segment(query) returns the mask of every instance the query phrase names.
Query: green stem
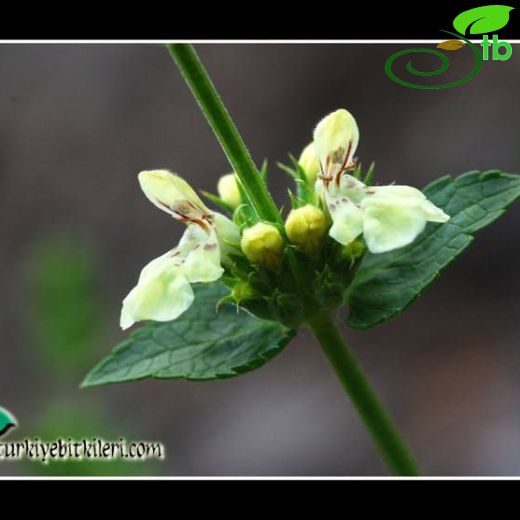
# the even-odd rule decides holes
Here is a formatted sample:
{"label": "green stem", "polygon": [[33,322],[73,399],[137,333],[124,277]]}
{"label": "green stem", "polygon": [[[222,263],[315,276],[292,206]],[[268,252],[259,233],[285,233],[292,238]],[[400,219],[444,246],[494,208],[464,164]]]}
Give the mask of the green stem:
{"label": "green stem", "polygon": [[[179,68],[226,154],[231,166],[240,179],[252,203],[260,218],[266,221],[281,225],[282,220],[275,203],[261,178],[249,152],[236,127],[220,98],[208,74],[192,46],[188,44],[170,44],[168,50]],[[310,328],[322,347],[346,391],[372,435],[391,470],[400,475],[417,475],[418,471],[413,460],[406,447],[353,356],[348,349],[337,329],[329,313],[320,313],[308,321]],[[289,248],[288,252],[292,272],[298,288],[305,286],[301,271],[295,257]]]}
{"label": "green stem", "polygon": [[393,473],[402,476],[418,476],[418,470],[413,458],[387,413],[380,403],[375,393],[354,357],[341,336],[329,312],[324,312],[317,315],[308,322],[313,334],[320,344],[326,356],[333,367],[342,385],[372,436],[380,451],[382,456]]}
{"label": "green stem", "polygon": [[270,194],[260,176],[257,168],[246,146],[215,88],[209,76],[193,47],[188,44],[169,44],[168,50],[179,68],[226,154],[228,159],[243,185],[252,203],[261,219],[274,223],[281,223],[281,218],[277,208]]}
{"label": "green stem", "polygon": [[[260,218],[264,220],[278,225],[281,232],[285,236],[281,215],[265,184],[262,179],[244,142],[213,84],[204,66],[200,60],[192,45],[186,44],[169,44],[168,49],[207,119],[222,147],[233,169],[239,177],[250,200]],[[289,246],[286,252],[295,286],[300,291],[305,285],[305,281],[299,265],[292,250]]]}

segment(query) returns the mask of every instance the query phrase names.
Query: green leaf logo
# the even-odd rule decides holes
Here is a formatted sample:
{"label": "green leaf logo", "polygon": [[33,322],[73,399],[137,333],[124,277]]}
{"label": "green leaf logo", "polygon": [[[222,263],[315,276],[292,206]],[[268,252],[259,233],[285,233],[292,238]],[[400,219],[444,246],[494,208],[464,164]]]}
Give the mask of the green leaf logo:
{"label": "green leaf logo", "polygon": [[16,422],[14,416],[4,408],[0,407],[0,438],[4,435],[12,428],[16,426]]}
{"label": "green leaf logo", "polygon": [[495,32],[506,26],[509,20],[509,12],[515,8],[505,5],[489,5],[475,8],[465,11],[457,16],[453,21],[453,25],[458,33],[465,35],[469,27],[469,34],[485,34]]}

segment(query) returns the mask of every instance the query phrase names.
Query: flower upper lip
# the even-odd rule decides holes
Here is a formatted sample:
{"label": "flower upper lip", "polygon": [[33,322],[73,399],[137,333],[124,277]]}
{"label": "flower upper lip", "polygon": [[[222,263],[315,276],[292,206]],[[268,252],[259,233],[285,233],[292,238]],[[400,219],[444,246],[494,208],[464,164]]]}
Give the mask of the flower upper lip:
{"label": "flower upper lip", "polygon": [[355,120],[351,113],[344,109],[340,109],[333,112],[321,120],[316,127],[314,133],[314,144],[317,153],[321,171],[321,177],[325,184],[327,184],[334,179],[339,186],[341,174],[353,166],[353,157],[356,151],[359,139],[359,131]]}

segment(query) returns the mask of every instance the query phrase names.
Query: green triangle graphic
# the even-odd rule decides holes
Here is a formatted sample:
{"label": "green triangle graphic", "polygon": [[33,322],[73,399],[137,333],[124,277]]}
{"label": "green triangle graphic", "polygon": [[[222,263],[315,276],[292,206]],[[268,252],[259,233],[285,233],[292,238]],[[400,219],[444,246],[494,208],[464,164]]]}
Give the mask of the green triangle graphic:
{"label": "green triangle graphic", "polygon": [[4,435],[12,428],[16,426],[16,421],[12,414],[4,408],[0,407],[0,438]]}

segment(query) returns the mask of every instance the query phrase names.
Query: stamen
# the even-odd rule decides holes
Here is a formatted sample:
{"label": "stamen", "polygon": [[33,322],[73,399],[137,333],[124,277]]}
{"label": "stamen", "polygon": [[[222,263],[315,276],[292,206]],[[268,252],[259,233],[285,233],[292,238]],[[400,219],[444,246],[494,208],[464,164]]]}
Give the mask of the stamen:
{"label": "stamen", "polygon": [[[321,180],[322,180],[325,187],[328,188],[328,185],[332,179],[333,178],[325,174],[321,160],[319,161],[321,174],[317,177]],[[327,156],[326,168],[328,173],[328,170],[330,162],[330,158],[328,157]]]}
{"label": "stamen", "polygon": [[345,171],[345,167],[346,167],[349,160],[351,150],[352,146],[352,141],[349,141],[348,144],[346,153],[342,164],[339,170],[336,174],[335,179],[336,184],[339,188],[342,173]]}

